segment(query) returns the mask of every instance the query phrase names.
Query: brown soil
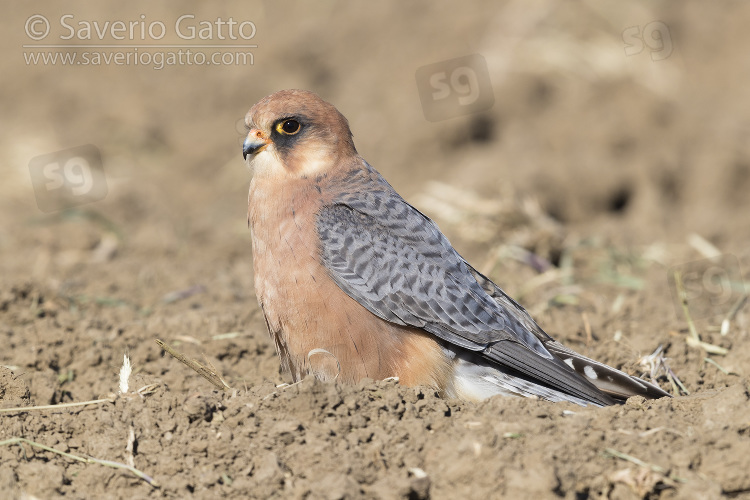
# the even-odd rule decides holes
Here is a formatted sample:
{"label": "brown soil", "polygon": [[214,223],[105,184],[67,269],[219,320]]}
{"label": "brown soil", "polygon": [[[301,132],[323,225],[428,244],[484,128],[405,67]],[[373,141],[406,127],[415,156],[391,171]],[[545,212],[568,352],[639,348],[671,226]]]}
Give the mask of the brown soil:
{"label": "brown soil", "polygon": [[[698,235],[726,256],[718,268],[750,270],[750,76],[748,5],[620,3],[610,2],[553,4],[530,13],[521,2],[484,2],[470,9],[425,2],[405,4],[319,4],[187,3],[185,7],[119,5],[116,12],[99,3],[17,5],[4,16],[0,145],[0,409],[94,400],[118,393],[118,375],[125,353],[135,365],[128,394],[88,407],[0,414],[0,441],[21,437],[73,455],[132,464],[159,483],[157,488],[125,470],[76,461],[27,444],[0,445],[0,496],[8,498],[475,498],[750,498],[750,313],[740,310],[725,336],[717,330],[731,302],[693,314],[703,340],[729,350],[723,357],[687,345],[687,322],[673,300],[666,270],[710,255]],[[403,388],[390,381],[364,381],[356,387],[306,380],[287,387],[255,300],[245,207],[249,174],[243,166],[236,123],[259,97],[289,86],[312,89],[337,105],[350,120],[358,149],[409,200],[435,218],[461,253],[519,299],[550,334],[585,354],[640,376],[649,370],[638,361],[662,345],[669,365],[691,394],[657,402],[633,398],[622,406],[599,409],[499,397],[477,405],[443,398],[424,388]],[[254,66],[97,67],[27,66],[21,56],[26,18],[40,13],[53,20],[68,12],[77,20],[133,20],[143,13],[170,26],[181,14],[253,20],[258,28]],[[436,122],[425,121],[413,76],[419,67],[476,52],[485,55],[496,100],[489,112]],[[101,149],[109,194],[101,201],[50,214],[39,211],[28,172],[31,157],[90,143]],[[622,31],[654,21],[666,24],[674,51],[665,60],[652,60],[649,49],[626,57]],[[156,346],[157,337],[203,363],[206,358],[234,389],[225,395]],[[542,275],[519,256],[520,247],[552,262],[552,271]],[[657,382],[673,391],[662,371]],[[155,383],[153,394],[134,392]]]}

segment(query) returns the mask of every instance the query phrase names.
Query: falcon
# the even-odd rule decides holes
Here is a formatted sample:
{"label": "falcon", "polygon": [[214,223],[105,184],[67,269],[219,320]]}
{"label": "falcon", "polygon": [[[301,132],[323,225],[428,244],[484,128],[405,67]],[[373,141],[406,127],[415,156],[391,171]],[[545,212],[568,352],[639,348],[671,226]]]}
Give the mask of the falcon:
{"label": "falcon", "polygon": [[247,134],[242,155],[253,171],[248,200],[248,224],[251,229],[255,291],[283,368],[297,381],[312,373],[320,379],[354,383],[364,378],[379,379],[397,377],[401,384],[430,386],[449,396],[476,402],[496,395],[533,397],[553,401],[569,401],[581,405],[608,406],[634,395],[655,398],[670,396],[655,385],[577,353],[548,336],[519,304],[461,257],[433,221],[403,199],[380,174],[357,153],[347,119],[335,107],[310,91],[283,90],[261,99],[246,115]]}

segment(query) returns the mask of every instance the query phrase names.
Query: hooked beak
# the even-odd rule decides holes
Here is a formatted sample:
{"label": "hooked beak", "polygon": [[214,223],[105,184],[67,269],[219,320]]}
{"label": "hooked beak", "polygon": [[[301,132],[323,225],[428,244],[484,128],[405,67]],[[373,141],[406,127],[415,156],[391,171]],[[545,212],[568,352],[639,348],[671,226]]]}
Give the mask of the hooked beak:
{"label": "hooked beak", "polygon": [[251,129],[248,134],[243,144],[243,159],[247,159],[248,155],[252,156],[263,150],[267,145],[271,144],[271,140],[267,138],[261,130],[255,129]]}

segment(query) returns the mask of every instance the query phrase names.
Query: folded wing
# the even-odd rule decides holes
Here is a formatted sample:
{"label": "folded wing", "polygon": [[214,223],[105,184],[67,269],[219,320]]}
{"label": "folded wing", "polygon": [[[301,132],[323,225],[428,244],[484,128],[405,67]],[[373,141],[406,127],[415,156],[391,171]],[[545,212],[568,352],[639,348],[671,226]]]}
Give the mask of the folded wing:
{"label": "folded wing", "polygon": [[[596,379],[577,373],[576,362],[596,363],[579,355],[570,363],[563,361],[573,353],[544,333],[519,306],[464,261],[432,221],[406,202],[373,170],[368,169],[359,180],[360,188],[350,194],[339,195],[333,204],[318,213],[317,227],[321,244],[321,257],[332,278],[342,290],[380,318],[398,324],[421,328],[439,338],[449,346],[474,352],[491,364],[497,364],[506,373],[514,373],[525,379],[571,396],[571,400],[607,405],[615,402],[595,385]],[[370,182],[367,190],[360,189],[362,180]],[[606,377],[602,364],[596,364],[596,369]]]}

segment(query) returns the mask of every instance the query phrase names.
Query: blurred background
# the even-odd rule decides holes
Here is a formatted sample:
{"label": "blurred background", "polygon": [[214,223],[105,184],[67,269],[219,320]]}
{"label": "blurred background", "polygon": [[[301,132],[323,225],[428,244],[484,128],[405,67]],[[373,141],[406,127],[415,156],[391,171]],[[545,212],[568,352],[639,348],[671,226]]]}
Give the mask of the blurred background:
{"label": "blurred background", "polygon": [[[495,199],[514,195],[537,199],[542,211],[569,227],[641,244],[657,241],[682,242],[693,231],[735,253],[748,228],[747,206],[750,171],[747,80],[750,62],[745,55],[747,7],[720,8],[699,2],[570,2],[479,2],[461,10],[448,3],[424,1],[396,7],[392,4],[231,2],[219,6],[196,2],[172,6],[71,3],[8,8],[1,37],[3,94],[0,142],[2,223],[0,230],[3,274],[32,272],[60,277],[99,236],[64,229],[65,211],[41,213],[29,172],[32,158],[91,143],[100,150],[107,191],[103,199],[74,209],[90,219],[93,212],[121,229],[128,242],[117,251],[151,251],[154,258],[174,251],[194,252],[197,245],[227,245],[239,252],[250,247],[244,217],[249,176],[240,156],[241,118],[254,101],[284,87],[311,89],[336,105],[350,121],[359,152],[386,176],[405,197],[412,199],[433,180]],[[448,109],[429,122],[430,101],[421,101],[417,70],[431,65],[432,75],[458,58],[479,54],[486,65],[475,70],[491,84],[482,89],[483,110]],[[220,45],[232,43],[227,25],[217,28],[217,19],[247,23],[239,42],[258,46],[251,49],[192,49],[209,57],[218,50],[230,64],[114,64],[81,64],[85,52],[150,54],[176,52],[176,48],[134,49],[130,45],[166,44]],[[111,30],[115,21],[136,22],[135,39],[116,40]],[[102,49],[28,48],[34,44],[82,44],[127,46]],[[37,41],[26,31],[45,27],[28,21],[36,14],[47,18],[49,35]],[[447,90],[459,97],[471,81],[446,75]],[[40,57],[75,52],[77,64],[43,63]],[[150,38],[148,28],[155,22],[167,28],[161,39]],[[181,39],[174,23],[185,14],[181,34],[197,33],[193,40]],[[232,61],[237,54],[250,52],[251,60]],[[201,40],[197,34],[207,23],[213,27]]]}
{"label": "blurred background", "polygon": [[[332,469],[344,479],[354,470],[375,470],[352,488],[409,483],[405,467],[425,467],[445,497],[529,496],[530,487],[557,497],[596,498],[617,463],[602,456],[602,446],[612,446],[691,479],[680,492],[710,498],[747,491],[747,423],[748,314],[742,308],[750,266],[750,4],[742,2],[576,0],[554,1],[270,2],[46,2],[5,2],[0,38],[0,366],[0,406],[84,401],[114,393],[124,353],[134,361],[131,387],[158,387],[154,395],[95,410],[11,420],[1,431],[71,447],[100,458],[122,459],[126,436],[137,426],[138,464],[167,484],[166,495],[181,499],[190,491],[267,497],[293,473],[300,499],[310,484],[328,491]],[[573,422],[523,402],[493,401],[478,406],[427,396],[434,413],[382,413],[381,402],[370,400],[332,424],[315,427],[308,408],[326,407],[318,386],[292,390],[284,400],[268,399],[285,379],[256,302],[246,212],[250,172],[241,158],[245,112],[263,96],[287,88],[309,89],[332,103],[349,119],[358,151],[410,202],[435,220],[461,254],[525,306],[547,332],[581,353],[657,382],[674,394],[705,396],[718,389],[725,399],[705,399],[705,419],[698,399],[662,401],[661,411],[643,412],[640,403]],[[17,482],[40,497],[75,496],[146,496],[149,486],[92,469],[61,469],[55,462],[23,461],[20,449],[4,447],[3,492]],[[221,399],[200,376],[163,354],[156,337],[200,361],[208,359],[241,396]],[[342,450],[337,434],[366,421],[360,414],[383,417],[369,426],[384,438]],[[500,427],[488,434],[485,461],[465,419],[445,417],[455,410]],[[692,318],[704,344],[691,343],[672,271],[682,272]],[[222,405],[234,405],[249,431],[218,432]],[[389,426],[396,420],[411,429],[409,437]],[[327,408],[317,413],[320,421],[333,419]],[[651,434],[669,426],[685,432]],[[414,450],[416,459],[403,459],[403,449]],[[402,399],[393,386],[386,401]],[[295,442],[303,426],[313,428]]]}
{"label": "blurred background", "polygon": [[722,252],[747,262],[750,188],[750,61],[746,53],[750,7],[741,2],[721,7],[700,2],[537,1],[531,4],[515,1],[478,2],[457,9],[455,3],[244,2],[160,4],[16,3],[6,11],[0,36],[3,51],[0,138],[0,219],[0,276],[6,286],[30,282],[84,302],[130,305],[149,319],[149,334],[180,314],[150,315],[170,301],[205,294],[195,308],[213,304],[215,316],[199,319],[195,332],[236,306],[233,326],[255,311],[249,231],[246,224],[246,194],[251,174],[242,161],[243,116],[264,95],[286,88],[310,89],[337,106],[350,121],[358,151],[408,199],[436,220],[463,254],[517,295],[536,273],[565,264],[566,249],[586,241],[647,257],[658,264],[662,297],[668,298],[664,267]]}

